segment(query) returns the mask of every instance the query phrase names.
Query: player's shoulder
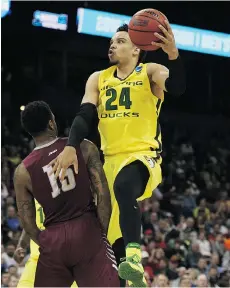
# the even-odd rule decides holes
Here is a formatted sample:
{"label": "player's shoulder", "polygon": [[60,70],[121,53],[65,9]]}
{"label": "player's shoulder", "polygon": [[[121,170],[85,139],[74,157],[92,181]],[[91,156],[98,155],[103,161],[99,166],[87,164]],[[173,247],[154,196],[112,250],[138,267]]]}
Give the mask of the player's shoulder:
{"label": "player's shoulder", "polygon": [[66,144],[68,140],[68,137],[61,137],[57,139],[59,140],[57,141],[64,142]]}
{"label": "player's shoulder", "polygon": [[99,78],[101,74],[102,70],[98,71],[96,71],[91,74],[88,79],[88,81],[98,81]]}
{"label": "player's shoulder", "polygon": [[89,79],[92,80],[98,81],[100,77],[102,77],[106,74],[110,74],[112,72],[116,69],[116,65],[112,65],[114,66],[111,66],[105,69],[93,72],[90,76]]}
{"label": "player's shoulder", "polygon": [[28,156],[23,159],[22,164],[23,164],[25,168],[27,168],[31,166],[40,158],[39,151],[40,150],[33,150]]}
{"label": "player's shoulder", "polygon": [[30,180],[30,176],[28,171],[23,161],[16,167],[16,168],[14,172],[14,183],[17,184],[24,182],[26,182],[29,178]]}
{"label": "player's shoulder", "polygon": [[116,67],[118,66],[114,65],[112,66],[111,66],[105,69],[100,71],[100,78],[103,77],[101,78],[105,77],[108,77],[112,75],[113,75],[114,71],[118,68]]}

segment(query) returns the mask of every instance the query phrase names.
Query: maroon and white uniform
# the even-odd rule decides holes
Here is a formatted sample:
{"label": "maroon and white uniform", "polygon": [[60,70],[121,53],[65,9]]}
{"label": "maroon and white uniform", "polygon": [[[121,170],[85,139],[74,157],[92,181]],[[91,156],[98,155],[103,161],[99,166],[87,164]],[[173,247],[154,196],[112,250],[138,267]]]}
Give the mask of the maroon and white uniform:
{"label": "maroon and white uniform", "polygon": [[40,256],[38,262],[35,279],[35,287],[70,287],[75,279],[79,287],[118,287],[119,283],[115,258],[110,246],[105,238],[102,234],[99,221],[96,214],[96,209],[93,200],[88,173],[80,147],[76,151],[78,159],[79,172],[76,176],[72,167],[68,167],[65,179],[62,183],[53,175],[48,175],[53,168],[47,166],[65,147],[67,138],[58,138],[45,145],[35,148],[23,162],[30,175],[32,183],[32,193],[34,197],[40,204],[43,208],[45,219],[44,225],[46,229],[39,234]]}

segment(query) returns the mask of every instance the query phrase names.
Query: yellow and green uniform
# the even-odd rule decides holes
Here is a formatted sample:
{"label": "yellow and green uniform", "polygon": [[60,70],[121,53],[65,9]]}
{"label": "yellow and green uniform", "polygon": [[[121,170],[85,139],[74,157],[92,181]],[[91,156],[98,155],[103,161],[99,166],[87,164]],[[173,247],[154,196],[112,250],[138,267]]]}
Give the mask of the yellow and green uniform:
{"label": "yellow and green uniform", "polygon": [[116,177],[121,169],[134,161],[139,160],[148,168],[150,175],[144,194],[138,200],[142,200],[151,196],[153,191],[160,183],[162,179],[160,163],[161,163],[160,153],[162,148],[161,141],[161,133],[158,119],[161,107],[162,101],[152,93],[149,78],[147,74],[147,64],[140,64],[126,79],[122,80],[115,77],[116,65],[100,72],[98,87],[100,92],[99,97],[98,110],[99,120],[99,130],[101,138],[101,147],[105,156],[105,161],[104,168],[109,185],[112,202],[112,214],[108,234],[108,239],[112,245],[118,238],[122,237],[121,231],[119,225],[119,209],[114,195],[113,186]]}

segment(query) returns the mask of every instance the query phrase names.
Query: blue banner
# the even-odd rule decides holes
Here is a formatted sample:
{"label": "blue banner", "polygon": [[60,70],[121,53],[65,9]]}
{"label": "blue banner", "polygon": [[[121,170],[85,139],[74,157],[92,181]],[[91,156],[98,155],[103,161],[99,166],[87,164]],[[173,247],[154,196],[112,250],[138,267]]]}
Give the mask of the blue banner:
{"label": "blue banner", "polygon": [[41,27],[58,30],[67,30],[68,16],[65,14],[60,14],[37,10],[37,11],[34,12],[32,21],[32,25],[35,26]]}
{"label": "blue banner", "polygon": [[10,14],[10,9],[11,1],[9,0],[2,0],[1,3],[1,18],[5,17],[6,15]]}
{"label": "blue banner", "polygon": [[[176,43],[178,48],[184,50],[198,52],[206,54],[210,54],[227,57],[230,57],[230,34],[223,33],[206,30],[184,26],[179,25],[171,24],[172,29],[175,36]],[[98,36],[104,37],[111,38],[116,31],[119,26],[125,23],[129,23],[131,16],[127,16],[123,15],[100,11],[82,8],[79,8],[77,14],[77,20],[78,32],[81,33]]]}

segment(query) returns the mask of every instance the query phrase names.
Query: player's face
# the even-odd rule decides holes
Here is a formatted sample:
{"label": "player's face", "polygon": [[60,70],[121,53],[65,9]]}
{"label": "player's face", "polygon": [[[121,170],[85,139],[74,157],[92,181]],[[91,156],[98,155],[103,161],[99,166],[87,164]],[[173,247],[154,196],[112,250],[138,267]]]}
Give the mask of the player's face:
{"label": "player's face", "polygon": [[134,57],[138,57],[140,51],[131,41],[128,33],[124,31],[120,31],[122,32],[117,32],[113,37],[110,42],[110,47],[108,52],[108,56],[110,60],[110,63],[115,65],[117,64],[124,63],[128,61]]}

